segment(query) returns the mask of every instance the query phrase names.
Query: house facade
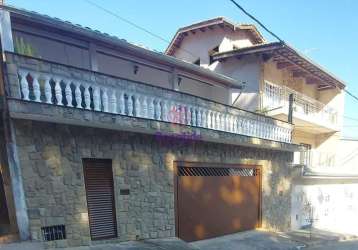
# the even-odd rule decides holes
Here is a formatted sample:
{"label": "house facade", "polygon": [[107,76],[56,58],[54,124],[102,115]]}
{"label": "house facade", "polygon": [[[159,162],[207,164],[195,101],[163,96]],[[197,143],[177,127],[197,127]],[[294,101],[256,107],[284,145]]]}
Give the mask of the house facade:
{"label": "house facade", "polygon": [[[123,241],[177,236],[187,242],[260,227],[275,230],[288,230],[291,225],[291,185],[295,170],[291,166],[295,153],[301,148],[292,142],[292,127],[290,123],[231,105],[232,93],[243,88],[242,83],[236,79],[172,57],[137,46],[117,38],[54,18],[23,10],[1,6],[1,38],[3,61],[1,72],[1,181],[0,195],[1,201],[0,233],[4,241],[14,239],[41,241],[48,247],[80,246]],[[215,216],[219,211],[222,216]]]}
{"label": "house facade", "polygon": [[224,18],[219,17],[190,25],[179,29],[166,50],[166,54],[188,62],[196,63],[202,67],[238,80],[243,84],[243,88],[231,91],[231,105],[261,113],[283,120],[288,120],[290,103],[288,98],[293,97],[293,130],[292,139],[293,143],[301,145],[305,150],[296,153],[293,166],[297,169],[301,168],[301,174],[293,179],[291,222],[292,230],[311,226],[326,230],[357,235],[358,231],[353,227],[356,223],[354,214],[358,211],[356,166],[353,161],[354,155],[348,155],[346,150],[348,143],[341,140],[341,136],[344,108],[344,83],[339,79],[300,53],[292,47],[283,42],[267,42],[253,25],[244,24],[238,25]]}

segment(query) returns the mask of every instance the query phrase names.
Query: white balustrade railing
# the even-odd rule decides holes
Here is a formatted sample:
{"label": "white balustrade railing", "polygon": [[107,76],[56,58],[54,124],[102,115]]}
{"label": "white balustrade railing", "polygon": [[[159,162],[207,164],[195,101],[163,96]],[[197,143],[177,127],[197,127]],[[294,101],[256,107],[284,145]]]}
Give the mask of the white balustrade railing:
{"label": "white balustrade railing", "polygon": [[287,114],[289,105],[289,95],[293,93],[294,99],[294,114],[298,113],[305,116],[310,119],[317,121],[321,123],[323,122],[330,125],[336,126],[338,122],[337,119],[338,113],[335,109],[324,104],[303,94],[296,91],[285,86],[278,85],[265,81],[263,93],[262,98],[262,107],[270,110],[272,109],[283,108]]}
{"label": "white balustrade railing", "polygon": [[56,75],[42,74],[29,70],[21,69],[19,72],[21,96],[23,100],[76,108],[130,116],[174,123],[217,130],[237,134],[290,143],[292,129],[291,125],[271,118],[240,110],[208,101],[192,96],[188,96],[184,99],[193,99],[189,102],[183,100],[183,93],[166,90],[170,93],[170,97],[156,96],[152,94],[157,92],[155,87],[150,91],[133,92],[130,87],[112,86],[95,82],[87,82],[70,79]]}

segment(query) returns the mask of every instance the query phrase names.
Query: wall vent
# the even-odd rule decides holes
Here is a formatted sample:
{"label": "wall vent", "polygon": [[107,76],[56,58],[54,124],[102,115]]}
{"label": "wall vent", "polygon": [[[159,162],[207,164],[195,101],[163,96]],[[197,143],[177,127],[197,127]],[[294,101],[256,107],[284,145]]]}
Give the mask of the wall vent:
{"label": "wall vent", "polygon": [[53,226],[41,227],[44,242],[45,241],[49,241],[60,240],[66,239],[66,234],[65,225],[55,225]]}
{"label": "wall vent", "polygon": [[178,176],[256,176],[258,171],[257,169],[251,168],[221,168],[201,167],[179,167],[178,170]]}

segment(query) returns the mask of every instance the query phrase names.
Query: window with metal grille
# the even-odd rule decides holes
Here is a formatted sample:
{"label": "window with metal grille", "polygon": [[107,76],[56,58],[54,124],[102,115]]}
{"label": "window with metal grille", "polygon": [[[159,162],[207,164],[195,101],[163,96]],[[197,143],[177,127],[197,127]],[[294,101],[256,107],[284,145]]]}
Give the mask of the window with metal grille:
{"label": "window with metal grille", "polygon": [[256,176],[258,170],[253,168],[230,168],[208,167],[179,167],[178,170],[178,176]]}
{"label": "window with metal grille", "polygon": [[66,239],[66,234],[65,225],[53,225],[55,226],[51,226],[43,227],[41,228],[44,242],[45,241],[50,241]]}

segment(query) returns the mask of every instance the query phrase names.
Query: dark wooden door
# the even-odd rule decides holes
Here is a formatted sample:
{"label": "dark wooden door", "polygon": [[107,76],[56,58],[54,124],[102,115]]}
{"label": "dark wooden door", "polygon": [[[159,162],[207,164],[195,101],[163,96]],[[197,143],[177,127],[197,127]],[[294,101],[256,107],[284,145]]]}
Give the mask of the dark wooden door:
{"label": "dark wooden door", "polygon": [[115,208],[112,166],[111,160],[100,160],[86,159],[84,162],[84,172],[86,192],[88,211],[90,231],[92,240],[104,239],[117,237],[117,228]]}
{"label": "dark wooden door", "polygon": [[259,170],[255,168],[198,167],[179,167],[177,181],[177,233],[178,237],[186,241],[193,241],[205,239],[233,233],[241,231],[254,229],[260,225],[260,177]]}

